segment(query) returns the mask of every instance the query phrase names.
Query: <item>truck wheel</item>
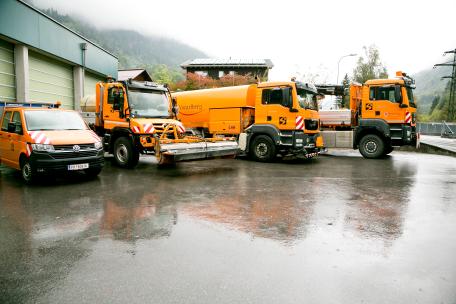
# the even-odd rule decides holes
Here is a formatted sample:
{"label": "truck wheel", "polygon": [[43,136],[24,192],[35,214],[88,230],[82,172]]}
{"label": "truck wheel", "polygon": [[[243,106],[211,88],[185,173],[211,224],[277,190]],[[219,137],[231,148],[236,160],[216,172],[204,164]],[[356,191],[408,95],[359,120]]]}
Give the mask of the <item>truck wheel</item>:
{"label": "truck wheel", "polygon": [[20,160],[21,170],[21,174],[23,181],[27,184],[31,184],[35,181],[36,177],[36,173],[34,169],[27,158],[23,157],[21,161]]}
{"label": "truck wheel", "polygon": [[250,155],[254,160],[262,162],[269,162],[273,160],[273,159],[276,155],[276,148],[273,141],[272,140],[269,136],[264,135],[260,135],[256,137],[255,137],[251,145],[250,150]]}
{"label": "truck wheel", "polygon": [[114,158],[115,162],[119,167],[126,168],[132,168],[136,166],[139,160],[139,155],[138,151],[134,148],[133,143],[128,138],[124,137],[119,137],[114,144]]}
{"label": "truck wheel", "polygon": [[374,159],[379,158],[384,155],[385,148],[385,144],[383,140],[378,136],[373,134],[368,134],[363,137],[360,141],[359,148],[360,153],[366,158]]}
{"label": "truck wheel", "polygon": [[384,155],[387,155],[391,153],[394,149],[395,148],[390,145],[387,145],[385,148]]}

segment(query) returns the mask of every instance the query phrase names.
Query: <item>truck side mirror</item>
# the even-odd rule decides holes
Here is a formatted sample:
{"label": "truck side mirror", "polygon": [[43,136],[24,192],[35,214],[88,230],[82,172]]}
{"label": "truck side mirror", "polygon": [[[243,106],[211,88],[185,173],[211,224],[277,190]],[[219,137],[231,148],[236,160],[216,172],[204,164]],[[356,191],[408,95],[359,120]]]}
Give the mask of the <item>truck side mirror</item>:
{"label": "truck side mirror", "polygon": [[8,125],[8,132],[10,133],[14,133],[22,135],[23,134],[22,129],[22,127],[20,123],[18,122],[9,122]]}
{"label": "truck side mirror", "polygon": [[400,86],[395,86],[395,101],[398,103],[402,103],[402,99],[401,88]]}
{"label": "truck side mirror", "polygon": [[9,122],[8,124],[7,131],[10,133],[15,133],[16,129],[16,124],[13,122]]}
{"label": "truck side mirror", "polygon": [[172,97],[172,112],[175,113],[173,114],[177,116],[179,112],[179,107],[177,103],[177,101],[175,97]]}
{"label": "truck side mirror", "polygon": [[282,101],[282,105],[291,109],[293,106],[292,99],[291,88],[283,88],[282,91],[282,97],[283,97]]}

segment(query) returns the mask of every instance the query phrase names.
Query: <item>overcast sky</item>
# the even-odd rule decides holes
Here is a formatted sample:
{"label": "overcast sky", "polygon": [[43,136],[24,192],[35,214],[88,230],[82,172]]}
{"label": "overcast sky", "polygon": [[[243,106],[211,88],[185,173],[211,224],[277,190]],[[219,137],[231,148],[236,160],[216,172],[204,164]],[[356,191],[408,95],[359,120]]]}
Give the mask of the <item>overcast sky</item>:
{"label": "overcast sky", "polygon": [[[341,56],[352,53],[363,54],[362,47],[374,44],[379,48],[381,57],[391,76],[397,69],[413,74],[445,60],[441,53],[447,50],[456,48],[456,35],[453,30],[456,7],[456,0],[410,1],[392,0],[372,1],[352,0],[336,1],[286,1],[233,0],[227,1],[195,0],[189,1],[167,0],[162,1],[134,0],[80,0],[76,1],[48,0],[33,0],[37,6],[56,9],[60,12],[83,17],[98,28],[111,28],[134,29],[144,34],[155,34],[179,40],[199,49],[212,57],[253,58],[270,58],[275,65],[270,74],[271,80],[283,80],[295,75],[320,75],[315,81],[336,82],[337,64]],[[340,79],[346,72],[350,75],[356,63],[357,57],[347,57],[340,62]]]}

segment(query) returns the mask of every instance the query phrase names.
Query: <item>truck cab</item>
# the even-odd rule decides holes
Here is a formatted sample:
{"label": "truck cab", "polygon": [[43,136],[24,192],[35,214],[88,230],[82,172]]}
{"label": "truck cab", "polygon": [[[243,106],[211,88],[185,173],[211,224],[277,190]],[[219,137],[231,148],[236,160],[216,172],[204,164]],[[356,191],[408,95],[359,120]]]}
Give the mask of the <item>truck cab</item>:
{"label": "truck cab", "polygon": [[[360,88],[362,97],[360,103],[356,108],[358,112],[354,140],[355,148],[359,147],[362,154],[369,158],[376,158],[377,154],[387,154],[391,152],[394,146],[401,146],[408,145],[417,146],[419,143],[419,135],[416,131],[416,106],[413,95],[414,84],[414,80],[401,72],[396,72],[397,79],[379,79],[369,80]],[[364,137],[370,133],[376,135],[381,138],[382,143],[377,142],[374,137],[367,141]]]}
{"label": "truck cab", "polygon": [[21,171],[23,180],[27,183],[31,183],[40,175],[46,174],[65,173],[76,171],[84,171],[87,175],[94,176],[98,175],[104,165],[103,151],[101,140],[95,133],[91,131],[77,111],[59,109],[57,105],[32,103],[28,104],[2,103],[0,109],[2,113],[0,135],[0,162],[5,165]]}
{"label": "truck cab", "polygon": [[[246,133],[251,137],[248,140],[250,143],[249,147],[250,153],[255,159],[260,160],[264,157],[269,160],[276,152],[284,156],[291,154],[298,155],[303,155],[307,157],[315,156],[323,146],[323,141],[319,133],[319,119],[317,97],[317,91],[315,87],[309,84],[298,82],[268,82],[258,84],[255,105],[255,124],[246,129]],[[277,148],[272,151],[270,155],[265,144],[267,140],[262,136],[257,137],[263,133],[269,136],[273,141]]]}

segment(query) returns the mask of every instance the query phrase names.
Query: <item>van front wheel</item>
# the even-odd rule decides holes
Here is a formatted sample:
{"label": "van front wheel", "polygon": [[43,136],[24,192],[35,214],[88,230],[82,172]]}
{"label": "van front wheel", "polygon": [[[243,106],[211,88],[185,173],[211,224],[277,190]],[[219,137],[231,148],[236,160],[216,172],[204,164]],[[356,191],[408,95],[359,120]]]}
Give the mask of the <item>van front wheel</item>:
{"label": "van front wheel", "polygon": [[30,184],[34,182],[36,173],[32,166],[28,158],[23,157],[20,163],[21,163],[21,175],[23,180],[26,184]]}

